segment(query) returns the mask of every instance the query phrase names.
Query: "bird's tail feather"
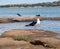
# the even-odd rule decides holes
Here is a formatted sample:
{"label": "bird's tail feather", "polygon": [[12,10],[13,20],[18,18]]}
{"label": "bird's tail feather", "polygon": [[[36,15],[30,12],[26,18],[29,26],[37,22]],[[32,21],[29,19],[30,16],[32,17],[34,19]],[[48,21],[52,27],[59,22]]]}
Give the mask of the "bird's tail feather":
{"label": "bird's tail feather", "polygon": [[26,25],[24,26],[28,26],[30,25]]}

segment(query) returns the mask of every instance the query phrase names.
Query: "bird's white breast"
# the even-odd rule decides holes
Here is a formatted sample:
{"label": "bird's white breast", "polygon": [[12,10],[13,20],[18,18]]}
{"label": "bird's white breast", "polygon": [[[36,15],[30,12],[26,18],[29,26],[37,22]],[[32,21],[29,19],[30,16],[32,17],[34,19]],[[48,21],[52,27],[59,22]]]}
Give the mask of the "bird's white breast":
{"label": "bird's white breast", "polygon": [[40,23],[40,21],[38,17],[36,25],[39,25]]}

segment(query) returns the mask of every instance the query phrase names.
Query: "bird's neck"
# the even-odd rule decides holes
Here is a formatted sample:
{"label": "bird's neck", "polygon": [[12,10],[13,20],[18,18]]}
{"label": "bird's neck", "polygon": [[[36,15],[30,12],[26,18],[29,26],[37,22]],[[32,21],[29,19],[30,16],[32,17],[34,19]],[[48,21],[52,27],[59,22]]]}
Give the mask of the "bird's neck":
{"label": "bird's neck", "polygon": [[37,20],[38,21],[40,21],[38,17]]}
{"label": "bird's neck", "polygon": [[37,20],[37,23],[40,23],[39,17]]}

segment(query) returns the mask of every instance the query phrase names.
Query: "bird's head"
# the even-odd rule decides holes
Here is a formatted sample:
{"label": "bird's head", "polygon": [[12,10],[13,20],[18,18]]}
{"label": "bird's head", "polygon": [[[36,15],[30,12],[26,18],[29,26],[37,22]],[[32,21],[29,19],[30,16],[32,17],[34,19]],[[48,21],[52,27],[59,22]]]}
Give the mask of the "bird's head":
{"label": "bird's head", "polygon": [[40,17],[40,14],[37,14],[39,15],[35,15],[38,17]]}
{"label": "bird's head", "polygon": [[40,17],[40,14],[35,16],[38,18]]}

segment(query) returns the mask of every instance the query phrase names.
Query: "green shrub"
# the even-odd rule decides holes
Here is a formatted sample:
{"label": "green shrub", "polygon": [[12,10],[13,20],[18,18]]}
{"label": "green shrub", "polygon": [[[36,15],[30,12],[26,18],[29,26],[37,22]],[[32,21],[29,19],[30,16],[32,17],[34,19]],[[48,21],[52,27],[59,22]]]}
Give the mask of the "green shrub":
{"label": "green shrub", "polygon": [[27,41],[28,37],[24,35],[18,35],[14,37],[12,37],[16,40],[21,41],[22,40]]}

